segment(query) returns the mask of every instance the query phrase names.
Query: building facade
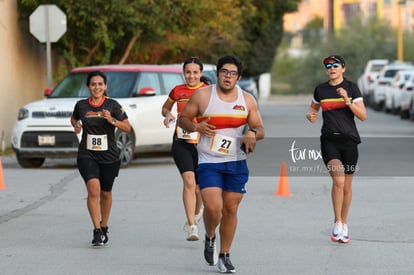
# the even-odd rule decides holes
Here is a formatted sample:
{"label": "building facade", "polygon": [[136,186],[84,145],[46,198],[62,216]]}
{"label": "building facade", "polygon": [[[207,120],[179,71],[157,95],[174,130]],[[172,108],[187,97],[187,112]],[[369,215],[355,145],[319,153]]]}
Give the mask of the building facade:
{"label": "building facade", "polygon": [[[297,12],[286,14],[284,18],[284,25],[285,31],[293,33],[300,31],[312,20],[316,17],[323,18],[324,24],[324,28],[327,32],[331,25],[334,29],[339,29],[348,23],[347,22],[356,16],[364,19],[369,17],[375,15],[390,23],[390,25],[397,28],[400,23],[403,30],[410,31],[413,29],[413,0],[303,0],[300,4]],[[333,13],[333,18],[330,14]]]}
{"label": "building facade", "polygon": [[10,147],[11,132],[17,116],[19,108],[23,105],[31,101],[43,98],[44,89],[47,87],[46,56],[44,47],[39,43],[29,34],[23,34],[20,30],[16,0],[0,0],[0,58],[1,62],[0,71],[0,108],[1,112],[0,121],[0,151]]}

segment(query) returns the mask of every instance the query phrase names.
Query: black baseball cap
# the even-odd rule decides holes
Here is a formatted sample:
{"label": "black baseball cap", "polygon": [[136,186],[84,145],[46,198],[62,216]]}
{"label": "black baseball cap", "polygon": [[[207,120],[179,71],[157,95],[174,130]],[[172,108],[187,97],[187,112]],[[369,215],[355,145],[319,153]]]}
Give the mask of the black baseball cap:
{"label": "black baseball cap", "polygon": [[331,60],[336,61],[334,62],[340,63],[344,68],[345,66],[345,61],[341,56],[337,55],[331,55],[327,57],[323,60],[323,64],[326,64],[330,63]]}

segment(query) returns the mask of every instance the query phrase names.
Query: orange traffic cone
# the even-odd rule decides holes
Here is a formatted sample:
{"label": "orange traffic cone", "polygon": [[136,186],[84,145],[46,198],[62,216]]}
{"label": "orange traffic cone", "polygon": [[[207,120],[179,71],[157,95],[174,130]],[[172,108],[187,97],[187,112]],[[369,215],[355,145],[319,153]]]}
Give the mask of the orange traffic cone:
{"label": "orange traffic cone", "polygon": [[5,190],[5,187],[3,173],[2,164],[1,157],[0,160],[0,190]]}
{"label": "orange traffic cone", "polygon": [[289,188],[288,177],[286,164],[284,161],[281,165],[278,187],[277,192],[273,195],[278,196],[291,196],[291,194]]}

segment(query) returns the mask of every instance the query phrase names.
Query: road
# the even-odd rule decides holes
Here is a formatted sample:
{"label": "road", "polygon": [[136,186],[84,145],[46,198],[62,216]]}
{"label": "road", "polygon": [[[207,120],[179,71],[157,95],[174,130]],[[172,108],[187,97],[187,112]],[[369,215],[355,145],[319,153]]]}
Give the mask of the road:
{"label": "road", "polygon": [[[311,124],[304,119],[311,98],[298,97],[294,99],[278,98],[259,104],[267,131],[267,138],[259,143],[257,149],[248,159],[251,172],[246,195],[240,207],[238,230],[230,253],[238,274],[402,274],[414,274],[414,234],[411,230],[414,225],[414,190],[412,170],[413,152],[414,122],[401,121],[398,117],[368,110],[368,121],[358,124],[363,141],[360,147],[361,170],[354,180],[354,192],[349,221],[351,242],[348,246],[332,243],[329,238],[332,224],[329,177],[321,170],[309,171],[309,167],[316,167],[322,163],[316,154],[321,121]],[[114,187],[113,209],[110,222],[110,244],[102,249],[93,249],[89,247],[92,236],[91,223],[86,208],[86,191],[73,160],[48,160],[42,169],[21,169],[13,157],[2,158],[6,189],[0,192],[0,274],[167,274],[216,274],[218,269],[203,264],[203,241],[188,242],[182,229],[185,219],[181,198],[181,181],[177,170],[169,154],[136,159],[130,167],[122,169]],[[275,196],[279,180],[280,165],[284,162],[288,165],[288,185],[292,196]],[[292,148],[306,152],[304,159],[292,157]]]}

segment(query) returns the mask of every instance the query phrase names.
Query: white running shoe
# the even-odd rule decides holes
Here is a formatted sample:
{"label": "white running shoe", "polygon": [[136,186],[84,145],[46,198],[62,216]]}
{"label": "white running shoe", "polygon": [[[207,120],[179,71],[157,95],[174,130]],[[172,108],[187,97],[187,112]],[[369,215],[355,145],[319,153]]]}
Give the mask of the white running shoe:
{"label": "white running shoe", "polygon": [[199,240],[198,229],[196,225],[192,225],[190,226],[189,227],[189,228],[187,240],[190,241],[195,241]]}
{"label": "white running shoe", "polygon": [[338,221],[334,224],[334,225],[331,237],[331,240],[334,242],[339,242],[342,238],[343,225],[342,222]]}
{"label": "white running shoe", "polygon": [[198,225],[201,220],[203,216],[204,207],[202,205],[201,207],[198,214],[195,215],[195,224]]}
{"label": "white running shoe", "polygon": [[190,227],[188,223],[189,222],[185,222],[184,226],[183,227],[183,231],[185,232],[189,232],[190,231]]}
{"label": "white running shoe", "polygon": [[342,237],[340,241],[341,243],[345,243],[346,244],[350,242],[350,237],[347,224],[343,224]]}
{"label": "white running shoe", "polygon": [[[203,216],[203,212],[204,208],[203,205],[200,209],[199,213],[195,215],[194,219],[195,225],[198,225],[201,220]],[[185,232],[189,232],[190,231],[190,227],[188,223],[188,221],[186,222],[185,223],[183,227],[183,231]]]}

